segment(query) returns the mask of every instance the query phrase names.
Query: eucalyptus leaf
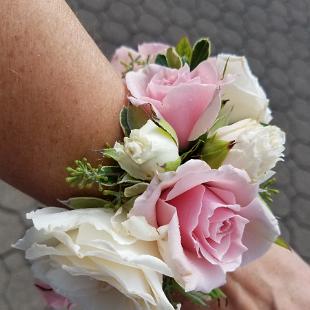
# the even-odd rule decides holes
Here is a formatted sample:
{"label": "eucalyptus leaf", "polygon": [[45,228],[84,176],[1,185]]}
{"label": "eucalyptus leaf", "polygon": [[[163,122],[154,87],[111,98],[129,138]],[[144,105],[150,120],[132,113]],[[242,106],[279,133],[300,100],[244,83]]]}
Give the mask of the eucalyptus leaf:
{"label": "eucalyptus leaf", "polygon": [[182,65],[182,62],[180,56],[179,56],[174,48],[171,47],[167,49],[166,57],[168,65],[171,68],[179,69]]}
{"label": "eucalyptus leaf", "polygon": [[118,184],[136,184],[141,183],[141,180],[138,180],[132,177],[128,174],[125,174],[118,182]]}
{"label": "eucalyptus leaf", "polygon": [[125,136],[129,136],[130,132],[130,128],[128,122],[128,107],[124,106],[120,112],[120,124],[122,129]]}
{"label": "eucalyptus leaf", "polygon": [[92,197],[73,197],[63,201],[60,200],[60,202],[71,209],[76,209],[95,208],[113,208],[111,201],[105,200],[100,198]]}
{"label": "eucalyptus leaf", "polygon": [[125,202],[122,206],[123,210],[127,211],[128,213],[131,210],[137,197],[135,196]]}
{"label": "eucalyptus leaf", "polygon": [[209,40],[206,38],[202,38],[196,42],[193,48],[190,65],[190,70],[192,70],[196,68],[200,63],[208,58],[210,54],[211,49],[211,45]]}
{"label": "eucalyptus leaf", "polygon": [[156,56],[155,63],[156,64],[163,66],[168,67],[168,64],[166,56],[162,54],[159,54]]}
{"label": "eucalyptus leaf", "polygon": [[143,193],[147,188],[149,184],[144,182],[140,182],[124,189],[124,196],[130,198],[128,197],[132,197],[137,196]]}
{"label": "eucalyptus leaf", "polygon": [[130,130],[136,129],[140,129],[142,126],[146,124],[146,123],[150,117],[143,109],[142,107],[137,107],[131,104],[131,105],[128,106],[127,111],[127,123]]}
{"label": "eucalyptus leaf", "polygon": [[176,50],[179,55],[185,62],[190,63],[192,54],[192,48],[188,38],[185,36],[180,39],[176,46]]}

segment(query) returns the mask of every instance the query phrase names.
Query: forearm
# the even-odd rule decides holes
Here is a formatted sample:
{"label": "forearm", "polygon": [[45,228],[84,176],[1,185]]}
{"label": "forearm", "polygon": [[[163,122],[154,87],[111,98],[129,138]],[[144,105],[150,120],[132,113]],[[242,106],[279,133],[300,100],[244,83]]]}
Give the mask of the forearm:
{"label": "forearm", "polygon": [[[223,288],[228,297],[229,309],[245,310],[250,309],[257,310],[262,309],[271,310],[275,309],[279,310],[302,309],[306,309],[309,305],[309,298],[308,293],[310,289],[310,268],[295,252],[284,249],[278,246],[274,245],[264,256],[255,262],[248,265],[231,274],[228,279],[228,284]],[[223,306],[222,309],[228,309]]]}
{"label": "forearm", "polygon": [[88,151],[100,149],[106,143],[113,143],[120,134],[118,123],[118,113],[124,101],[125,93],[122,82],[63,0],[2,0],[0,14],[0,106],[1,110],[0,121],[0,177],[20,189],[46,203],[54,203],[57,198],[64,198],[74,194],[65,183],[65,168],[75,159],[93,153]]}

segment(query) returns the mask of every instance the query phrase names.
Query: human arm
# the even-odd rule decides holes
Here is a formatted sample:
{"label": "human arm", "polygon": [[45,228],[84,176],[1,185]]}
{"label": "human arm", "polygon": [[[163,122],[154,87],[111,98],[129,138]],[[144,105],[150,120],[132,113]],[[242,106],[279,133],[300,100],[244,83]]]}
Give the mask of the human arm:
{"label": "human arm", "polygon": [[112,67],[63,0],[2,0],[0,6],[0,111],[0,177],[17,188],[47,204],[55,204],[57,198],[62,199],[78,193],[65,183],[65,166],[72,165],[74,159],[86,156],[96,162],[96,151],[108,143],[112,143],[121,135],[118,123],[118,115],[125,98],[123,83]]}

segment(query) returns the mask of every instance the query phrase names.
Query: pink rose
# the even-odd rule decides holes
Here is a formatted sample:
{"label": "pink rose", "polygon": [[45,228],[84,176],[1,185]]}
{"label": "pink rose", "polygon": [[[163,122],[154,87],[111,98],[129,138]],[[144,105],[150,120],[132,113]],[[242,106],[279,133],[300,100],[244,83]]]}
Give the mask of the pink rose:
{"label": "pink rose", "polygon": [[280,232],[276,218],[258,196],[258,185],[250,183],[249,178],[245,171],[233,167],[229,165],[223,166],[217,170],[211,168],[204,162],[200,160],[190,160],[178,168],[176,172],[166,172],[154,177],[147,189],[141,196],[136,199],[134,206],[129,215],[144,216],[149,224],[157,228],[162,235],[162,239],[158,241],[161,254],[173,272],[176,279],[187,291],[196,290],[207,292],[224,284],[227,273],[263,255],[269,248]]}
{"label": "pink rose", "polygon": [[153,64],[147,66],[135,72],[131,71],[125,75],[127,87],[131,94],[130,101],[136,105],[142,105],[150,103],[157,114],[170,123],[175,130],[177,134],[181,148],[187,147],[188,141],[195,140],[212,126],[219,112],[221,105],[218,88],[220,84],[218,73],[212,61],[204,61],[197,66],[192,72],[187,64],[179,69],[173,69]]}
{"label": "pink rose", "polygon": [[[139,57],[139,61],[144,62],[142,61],[147,61],[148,57],[148,63],[153,63],[157,54],[165,53],[169,46],[165,44],[153,42],[151,43],[144,43],[138,46],[138,51],[131,48],[125,46],[121,46],[121,47],[117,49],[112,57],[111,62],[112,66],[121,74],[126,70],[124,64],[131,64],[130,54],[134,59]],[[133,69],[136,70],[142,66],[135,64]]]}
{"label": "pink rose", "polygon": [[72,309],[73,304],[66,298],[61,295],[57,293],[48,285],[39,281],[37,281],[35,285],[39,290],[41,294],[47,305],[48,306],[53,309],[68,309],[68,310]]}

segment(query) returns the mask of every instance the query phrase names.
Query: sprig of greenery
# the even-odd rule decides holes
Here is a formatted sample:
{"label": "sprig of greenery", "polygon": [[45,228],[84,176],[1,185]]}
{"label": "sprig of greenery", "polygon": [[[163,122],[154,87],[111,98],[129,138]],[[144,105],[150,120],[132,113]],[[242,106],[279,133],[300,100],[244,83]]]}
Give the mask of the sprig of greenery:
{"label": "sprig of greenery", "polygon": [[194,304],[206,307],[207,309],[208,305],[208,301],[210,301],[214,299],[218,300],[222,298],[226,298],[226,296],[222,291],[221,289],[217,288],[208,293],[204,293],[199,291],[195,291],[185,292],[185,291],[173,278],[164,276],[163,287],[163,289],[168,299],[175,308],[179,302],[175,300],[174,293],[179,293]]}
{"label": "sprig of greenery", "polygon": [[67,167],[67,171],[69,175],[65,180],[72,186],[76,186],[81,189],[85,188],[89,188],[96,184],[98,185],[99,191],[103,191],[103,187],[107,187],[116,186],[120,178],[124,175],[124,171],[118,166],[104,166],[100,165],[96,168],[91,165],[85,157],[81,160],[76,160],[75,163],[76,167]]}
{"label": "sprig of greenery", "polygon": [[128,52],[128,56],[130,61],[128,63],[122,62],[120,62],[123,67],[124,67],[124,71],[122,73],[122,78],[124,78],[127,73],[134,70],[135,68],[135,66],[144,66],[148,64],[150,60],[150,58],[149,54],[145,60],[141,59],[141,55],[136,56],[138,57],[133,57],[132,53]]}
{"label": "sprig of greenery", "polygon": [[271,178],[269,179],[260,185],[260,195],[261,197],[267,205],[271,204],[273,201],[274,194],[275,195],[279,193],[279,190],[274,188],[273,186],[275,185],[276,181],[276,179],[275,178]]}

